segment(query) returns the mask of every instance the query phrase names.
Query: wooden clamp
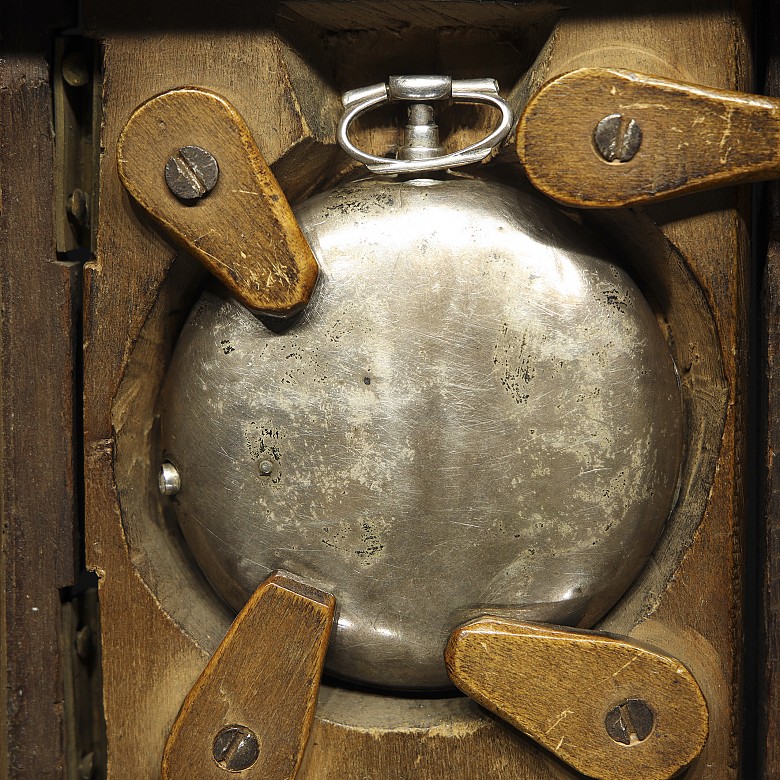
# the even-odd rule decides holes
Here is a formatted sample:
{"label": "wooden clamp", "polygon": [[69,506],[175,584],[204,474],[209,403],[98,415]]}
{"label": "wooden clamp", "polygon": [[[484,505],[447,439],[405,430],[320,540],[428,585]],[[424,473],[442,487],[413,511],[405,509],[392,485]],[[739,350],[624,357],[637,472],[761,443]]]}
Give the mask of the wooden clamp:
{"label": "wooden clamp", "polygon": [[221,281],[238,300],[254,312],[289,317],[307,303],[318,277],[318,265],[287,201],[240,115],[223,97],[202,89],[183,88],[164,93],[142,104],[131,116],[118,140],[118,171],[125,188],[172,240],[193,254]]}
{"label": "wooden clamp", "polygon": [[466,694],[519,729],[581,773],[598,780],[668,780],[693,761],[702,751],[708,735],[708,709],[700,688],[685,666],[659,651],[621,638],[598,633],[485,617],[462,626],[451,635],[445,657],[451,680]]}
{"label": "wooden clamp", "polygon": [[780,177],[780,100],[692,85],[616,69],[586,68],[560,75],[544,85],[528,104],[518,124],[516,148],[529,179],[541,191],[563,204],[578,207],[617,207],[650,202],[711,188]]}
{"label": "wooden clamp", "polygon": [[186,698],[166,743],[162,764],[162,780],[224,780],[234,771],[247,780],[293,780],[300,765],[314,715],[322,669],[336,605],[333,596],[303,583],[284,573],[275,572],[261,584],[237,617],[210,661]]}

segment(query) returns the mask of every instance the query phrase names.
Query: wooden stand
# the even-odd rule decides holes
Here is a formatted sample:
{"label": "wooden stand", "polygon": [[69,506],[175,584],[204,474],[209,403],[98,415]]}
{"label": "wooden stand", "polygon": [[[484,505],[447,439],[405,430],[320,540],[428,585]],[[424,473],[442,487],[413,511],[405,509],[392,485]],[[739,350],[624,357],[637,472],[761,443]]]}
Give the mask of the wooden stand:
{"label": "wooden stand", "polygon": [[201,676],[187,696],[166,743],[162,766],[162,780],[218,780],[225,777],[225,772],[242,772],[246,780],[292,780],[297,774],[310,733],[324,660],[333,620],[335,601],[332,595],[317,590],[283,573],[276,572],[260,585],[236,619]]}

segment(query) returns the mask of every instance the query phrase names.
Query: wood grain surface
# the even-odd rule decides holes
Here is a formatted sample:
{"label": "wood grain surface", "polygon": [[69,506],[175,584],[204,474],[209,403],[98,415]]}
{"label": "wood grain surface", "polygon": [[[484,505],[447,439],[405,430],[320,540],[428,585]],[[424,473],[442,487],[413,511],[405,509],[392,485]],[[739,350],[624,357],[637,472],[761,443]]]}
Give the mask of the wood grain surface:
{"label": "wood grain surface", "polygon": [[[762,770],[761,777],[767,780],[780,776],[780,458],[778,454],[780,450],[780,219],[780,184],[773,182],[769,193],[772,224],[764,271],[762,308],[764,315],[763,343],[766,349],[762,380],[766,418],[761,421],[765,441],[762,449],[763,467],[762,525],[760,533],[761,560],[760,599],[761,609],[759,639],[761,666],[758,672],[758,760]],[[780,88],[780,72],[776,83]]]}
{"label": "wood grain surface", "polygon": [[[171,239],[196,256],[215,277],[242,303],[255,312],[281,316],[291,316],[307,303],[318,277],[318,265],[284,195],[240,115],[226,100],[211,92],[192,88],[169,91],[144,103],[132,115],[122,132],[117,149],[119,174],[126,188]],[[169,189],[163,175],[167,161],[189,145],[207,150],[216,160],[220,171],[215,188],[200,199],[184,205]]]}
{"label": "wood grain surface", "polygon": [[[695,531],[688,536],[684,553],[671,577],[660,572],[655,561],[649,568],[644,594],[650,602],[632,628],[627,615],[609,616],[602,627],[660,647],[686,664],[702,687],[710,709],[710,736],[700,758],[688,769],[685,780],[733,780],[739,776],[742,750],[741,714],[743,625],[744,497],[745,411],[749,269],[747,206],[749,198],[743,191],[732,189],[706,192],[647,206],[643,211],[682,253],[714,316],[727,394],[723,424],[719,436],[700,441],[705,451],[717,451],[717,469]],[[746,3],[706,8],[693,2],[677,4],[672,14],[655,11],[601,15],[583,5],[560,20],[551,44],[540,60],[539,82],[582,67],[607,67],[654,73],[660,77],[742,92],[750,87],[749,35],[750,17]],[[701,360],[696,339],[689,341],[690,361],[679,365],[682,375]],[[630,596],[618,605],[618,614],[622,612]]]}
{"label": "wood grain surface", "polygon": [[333,620],[336,599],[281,572],[275,572],[261,584],[236,618],[227,634],[185,700],[167,741],[162,764],[162,780],[219,780],[225,776],[225,769],[217,763],[213,754],[213,742],[223,728],[237,724],[255,734],[259,755],[256,761],[238,770],[242,777],[269,780],[292,780],[297,773],[313,720],[322,669]]}
{"label": "wood grain surface", "polygon": [[[583,774],[598,780],[670,780],[700,754],[708,735],[708,711],[702,692],[690,672],[678,661],[660,652],[619,637],[497,618],[485,617],[471,622],[453,631],[445,655],[448,672],[458,688],[535,740]],[[607,731],[608,718],[617,719],[630,702],[638,702],[643,711],[652,713],[646,723],[626,721],[614,740]]]}
{"label": "wood grain surface", "polygon": [[[241,5],[241,12],[226,13],[230,28],[198,32],[154,30],[140,35],[95,31],[104,47],[103,162],[100,179],[100,213],[94,260],[85,266],[84,335],[84,397],[86,554],[88,565],[99,573],[109,778],[159,780],[163,747],[182,704],[232,620],[186,554],[171,555],[165,545],[178,544],[176,533],[160,516],[154,455],[156,415],[154,405],[174,338],[203,281],[199,264],[183,252],[177,253],[153,226],[145,224],[120,181],[115,163],[118,137],[132,112],[148,98],[191,82],[222,94],[243,116],[261,141],[263,156],[274,168],[290,164],[284,191],[306,192],[316,187],[334,154],[326,143],[329,137],[328,117],[312,113],[298,95],[309,92],[327,103],[327,87],[317,74],[301,68],[293,52],[273,35],[251,23],[257,8]],[[125,427],[125,415],[135,423],[134,435],[125,450],[142,473],[123,494],[123,510],[114,472],[117,430]],[[132,524],[125,522],[132,507],[151,521],[142,530],[164,561],[160,576],[151,574]],[[166,10],[164,4],[143,3],[120,14],[129,23]],[[210,608],[220,614],[220,629],[205,628],[198,618],[211,593]],[[184,612],[171,617],[167,610],[180,599]],[[151,403],[140,416],[136,399]],[[84,24],[96,22],[86,13]]]}
{"label": "wood grain surface", "polygon": [[[162,4],[133,0],[124,28],[116,9],[89,1],[84,4],[84,25],[105,42],[104,164],[101,170],[101,213],[95,261],[89,266],[85,318],[86,358],[87,560],[100,572],[110,779],[157,780],[163,744],[182,702],[230,623],[160,510],[155,491],[156,396],[182,319],[198,294],[197,270],[137,218],[113,166],[118,135],[133,110],[147,98],[183,84],[196,84],[225,96],[242,115],[291,200],[324,185],[344,162],[334,150],[332,131],[339,110],[334,95],[360,77],[449,61],[464,74],[484,65],[474,41],[491,57],[503,49],[485,28],[453,36],[441,3],[421,4],[412,26],[382,27],[390,15],[373,3],[329,3],[319,16],[303,19],[289,3],[274,21],[267,7],[242,5],[242,12],[223,10],[212,26],[166,9]],[[686,506],[692,524],[670,526],[670,537],[633,591],[606,620],[607,627],[664,648],[693,671],[710,705],[711,735],[700,759],[689,769],[685,780],[734,780],[740,760],[740,710],[742,458],[745,299],[745,224],[735,193],[719,191],[654,206],[646,211],[670,240],[714,321],[704,341],[695,327],[681,330],[675,317],[686,296],[675,297],[680,275],[663,275],[657,286],[658,314],[671,339],[682,339],[680,372],[695,390],[688,399],[706,423],[696,428],[695,448],[707,455],[705,476],[692,463],[691,480],[705,485],[702,501]],[[299,775],[308,780],[385,780],[389,777],[547,780],[576,777],[572,770],[465,699],[411,700],[323,686],[311,738]],[[526,81],[531,85],[580,67],[621,67],[723,89],[744,90],[750,78],[746,20],[739,5],[711,7],[692,2],[619,13],[608,3],[580,2],[563,13],[548,39],[545,24],[527,25],[528,14],[518,13],[517,40],[530,42],[540,54]],[[358,30],[350,19],[358,10],[373,21],[370,29]],[[366,136],[389,137],[392,126],[360,129]],[[510,8],[501,3],[502,29],[511,28]],[[625,214],[622,233],[632,233],[631,214]],[[709,355],[710,331],[717,354]]]}
{"label": "wood grain surface", "polygon": [[[558,202],[575,207],[616,207],[641,204],[707,189],[780,177],[780,101],[760,96],[703,87],[618,69],[584,68],[557,77],[544,85],[528,104],[518,124],[517,143],[518,154],[532,183]],[[598,152],[594,135],[600,120],[614,116],[624,125],[615,140],[626,136],[628,122],[635,122],[638,148],[630,160],[607,160]]]}
{"label": "wood grain surface", "polygon": [[75,406],[76,302],[79,296],[79,268],[73,263],[57,262],[53,211],[54,145],[49,55],[52,45],[52,28],[66,25],[65,4],[42,2],[34,14],[15,4],[3,9],[3,52],[0,58],[0,364],[0,440],[3,446],[0,467],[0,652],[0,779],[35,778],[58,780],[66,776],[62,666],[65,649],[60,646],[61,590],[75,582],[78,565],[74,434]]}
{"label": "wood grain surface", "polygon": [[[776,181],[766,187],[762,226],[759,230],[759,240],[766,240],[766,253],[762,283],[760,341],[760,374],[761,396],[758,411],[759,415],[761,480],[760,522],[758,526],[759,570],[757,581],[759,596],[758,635],[755,640],[760,662],[757,667],[756,683],[757,705],[754,710],[756,718],[756,773],[763,780],[780,777],[780,182]],[[780,98],[780,6],[772,4],[767,9],[765,46],[768,59],[765,86],[766,93]]]}

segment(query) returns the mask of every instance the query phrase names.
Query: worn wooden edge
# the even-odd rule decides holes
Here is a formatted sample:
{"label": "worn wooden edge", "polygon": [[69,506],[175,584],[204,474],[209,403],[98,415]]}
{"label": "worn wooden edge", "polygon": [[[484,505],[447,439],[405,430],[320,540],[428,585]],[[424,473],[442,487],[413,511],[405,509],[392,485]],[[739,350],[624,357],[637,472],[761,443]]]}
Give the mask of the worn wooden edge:
{"label": "worn wooden edge", "polygon": [[64,775],[66,762],[64,711],[63,649],[60,645],[61,590],[75,583],[78,566],[75,445],[75,303],[78,298],[79,274],[76,264],[58,261],[55,249],[53,210],[54,146],[48,55],[53,27],[62,22],[64,13],[55,3],[43,3],[34,17],[15,4],[3,10],[3,54],[0,58],[0,264],[0,440],[2,447],[0,470],[0,695],[0,778],[29,777],[52,778]]}
{"label": "worn wooden edge", "polygon": [[[533,185],[564,205],[591,208],[621,207],[652,202],[709,189],[760,180],[780,175],[780,101],[733,91],[714,89],[614,68],[582,68],[557,76],[545,84],[531,99],[519,121],[516,140],[517,152]],[[642,139],[634,156],[626,162],[604,160],[597,151],[593,132],[602,118],[618,115],[638,123]]]}
{"label": "worn wooden edge", "polygon": [[242,771],[242,777],[269,780],[293,780],[300,766],[314,717],[317,695],[335,611],[335,597],[286,573],[277,571],[263,581],[238,615],[197,681],[186,697],[166,743],[162,761],[162,780],[187,780],[195,770],[200,780],[223,778],[225,770],[210,755],[213,741],[223,727],[239,724],[256,735],[260,757]]}
{"label": "worn wooden edge", "polygon": [[[255,312],[283,316],[294,314],[307,303],[318,278],[319,267],[285,196],[241,116],[227,100],[213,92],[197,87],[183,87],[152,97],[136,108],[121,133],[117,148],[118,171],[125,188],[173,242],[195,255],[242,303]],[[181,147],[199,145],[194,139],[205,135],[204,149],[215,151],[220,172],[215,190],[193,205],[183,205],[167,188],[162,174],[168,155]]]}
{"label": "worn wooden edge", "polygon": [[[758,558],[759,570],[756,583],[759,595],[756,643],[760,662],[755,676],[756,699],[754,711],[756,730],[755,743],[747,746],[756,749],[754,770],[761,780],[772,780],[780,775],[780,334],[780,182],[773,182],[765,188],[759,242],[766,242],[761,294],[760,350],[759,367],[760,396],[758,408],[759,461],[761,472],[758,488],[759,494]],[[764,8],[764,54],[766,58],[765,91],[770,95],[780,98],[780,7],[770,3]]]}
{"label": "worn wooden edge", "polygon": [[[588,631],[515,621],[486,615],[461,626],[452,633],[445,652],[448,673],[458,688],[587,776],[601,780],[670,780],[700,755],[708,736],[709,713],[705,699],[694,677],[685,666],[662,651],[628,638]],[[630,743],[623,744],[610,736],[605,725],[610,710],[635,700],[651,713],[651,727],[638,738],[632,734]]]}
{"label": "worn wooden edge", "polygon": [[[760,563],[759,588],[761,612],[758,623],[758,645],[762,667],[758,670],[757,705],[757,762],[761,779],[770,780],[780,775],[780,458],[777,453],[780,449],[780,361],[780,228],[776,216],[772,216],[763,282],[762,319],[762,348],[763,356],[762,377],[762,449],[761,524],[759,532]],[[774,212],[780,205],[780,186],[773,182],[768,199]]]}

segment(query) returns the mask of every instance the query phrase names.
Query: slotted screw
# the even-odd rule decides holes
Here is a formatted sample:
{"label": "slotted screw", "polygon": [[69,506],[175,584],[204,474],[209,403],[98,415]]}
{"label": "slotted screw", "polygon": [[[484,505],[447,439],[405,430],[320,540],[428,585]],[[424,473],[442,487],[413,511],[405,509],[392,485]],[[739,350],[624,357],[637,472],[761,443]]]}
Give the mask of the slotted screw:
{"label": "slotted screw", "polygon": [[77,631],[75,638],[75,646],[78,657],[83,661],[87,661],[91,657],[94,647],[94,640],[92,631],[89,626],[85,626]]}
{"label": "slotted screw", "polygon": [[180,149],[167,161],[164,172],[165,180],[171,192],[178,198],[184,201],[193,201],[198,200],[210,192],[216,184],[219,176],[219,168],[216,160],[211,153],[197,146],[187,146]]}
{"label": "slotted screw", "polygon": [[652,732],[655,720],[653,711],[646,702],[640,699],[630,699],[616,706],[607,713],[605,720],[605,728],[610,737],[616,742],[629,745],[644,741]]}
{"label": "slotted screw", "polygon": [[213,756],[217,764],[226,771],[239,772],[252,766],[257,760],[259,756],[259,748],[257,736],[245,726],[237,724],[224,727],[217,735],[213,744]]}
{"label": "slotted screw", "polygon": [[67,201],[67,210],[77,223],[81,225],[86,225],[88,213],[88,198],[86,193],[77,187],[72,192]]}
{"label": "slotted screw", "polygon": [[635,156],[642,144],[642,133],[640,125],[634,119],[630,119],[620,114],[613,114],[604,118],[595,127],[593,137],[594,145],[603,159],[608,162],[627,162]]}
{"label": "slotted screw", "polygon": [[81,51],[73,51],[64,56],[61,65],[62,75],[65,82],[72,87],[82,87],[91,81],[91,71],[90,64],[85,53]]}
{"label": "slotted screw", "polygon": [[95,752],[89,752],[80,759],[77,769],[79,780],[91,780],[95,777],[96,761]]}

